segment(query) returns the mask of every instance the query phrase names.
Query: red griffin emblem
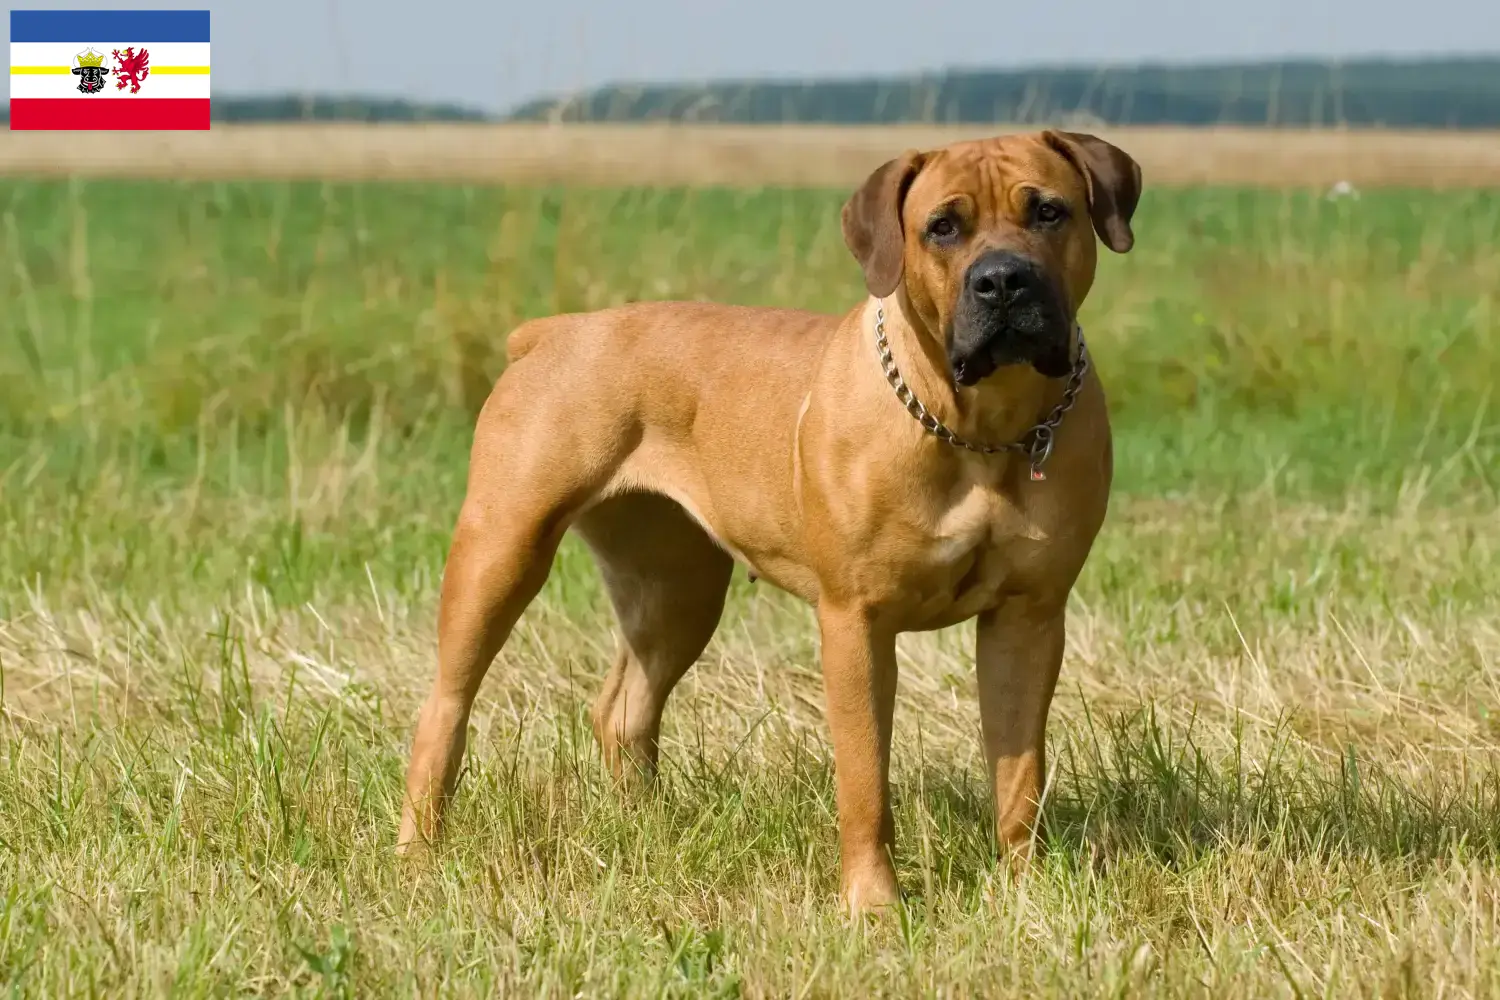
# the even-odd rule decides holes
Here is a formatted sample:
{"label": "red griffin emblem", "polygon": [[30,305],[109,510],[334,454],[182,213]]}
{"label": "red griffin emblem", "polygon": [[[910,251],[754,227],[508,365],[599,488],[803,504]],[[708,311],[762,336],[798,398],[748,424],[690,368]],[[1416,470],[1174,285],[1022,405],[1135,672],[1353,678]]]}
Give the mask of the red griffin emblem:
{"label": "red griffin emblem", "polygon": [[113,54],[116,61],[114,72],[117,78],[116,85],[118,90],[122,90],[129,86],[132,94],[139,93],[142,81],[149,75],[149,52],[143,48],[137,53],[133,46],[127,46],[123,51],[114,49]]}

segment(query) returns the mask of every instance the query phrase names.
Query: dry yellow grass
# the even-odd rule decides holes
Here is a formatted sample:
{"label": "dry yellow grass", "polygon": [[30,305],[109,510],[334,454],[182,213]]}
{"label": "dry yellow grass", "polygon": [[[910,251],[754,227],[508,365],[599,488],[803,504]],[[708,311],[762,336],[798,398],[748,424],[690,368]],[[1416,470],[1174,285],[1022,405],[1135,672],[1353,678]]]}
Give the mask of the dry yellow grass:
{"label": "dry yellow grass", "polygon": [[[82,146],[76,133],[0,132],[0,174],[222,178],[422,179],[477,182],[514,181],[847,186],[901,148],[937,146],[957,139],[1014,130],[1006,126],[823,127],[800,126],[276,124],[215,126],[209,133],[117,133]],[[1238,184],[1264,186],[1325,186],[1344,180],[1359,186],[1484,187],[1500,185],[1500,133],[1360,131],[1284,131],[1243,128],[1102,128],[1095,130],[1134,153],[1154,185]]]}

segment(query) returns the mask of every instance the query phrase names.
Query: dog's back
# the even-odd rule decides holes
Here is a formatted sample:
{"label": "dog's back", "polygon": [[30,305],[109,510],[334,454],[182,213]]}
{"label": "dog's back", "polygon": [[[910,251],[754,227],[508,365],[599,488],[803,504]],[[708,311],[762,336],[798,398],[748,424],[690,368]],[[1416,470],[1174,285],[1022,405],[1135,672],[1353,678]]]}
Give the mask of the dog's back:
{"label": "dog's back", "polygon": [[700,339],[705,328],[721,335],[705,346],[717,353],[749,348],[779,356],[789,351],[805,357],[810,350],[817,351],[836,326],[839,316],[803,310],[733,305],[692,301],[652,301],[626,304],[588,312],[565,313],[529,320],[516,327],[507,337],[507,357],[510,362],[520,361],[544,342],[556,337],[597,336],[608,338],[615,335],[631,341],[630,347],[657,346],[676,356],[693,347],[691,340]]}

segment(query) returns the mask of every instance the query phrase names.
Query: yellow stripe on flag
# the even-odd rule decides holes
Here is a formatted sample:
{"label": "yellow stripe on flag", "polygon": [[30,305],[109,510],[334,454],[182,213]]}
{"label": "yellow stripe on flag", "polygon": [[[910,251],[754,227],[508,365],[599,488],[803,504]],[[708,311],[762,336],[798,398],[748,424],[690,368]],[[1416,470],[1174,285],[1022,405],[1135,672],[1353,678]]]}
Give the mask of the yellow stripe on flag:
{"label": "yellow stripe on flag", "polygon": [[[149,75],[210,75],[210,67],[205,65],[197,66],[149,66]],[[11,75],[67,75],[71,73],[70,66],[11,66],[10,71]]]}

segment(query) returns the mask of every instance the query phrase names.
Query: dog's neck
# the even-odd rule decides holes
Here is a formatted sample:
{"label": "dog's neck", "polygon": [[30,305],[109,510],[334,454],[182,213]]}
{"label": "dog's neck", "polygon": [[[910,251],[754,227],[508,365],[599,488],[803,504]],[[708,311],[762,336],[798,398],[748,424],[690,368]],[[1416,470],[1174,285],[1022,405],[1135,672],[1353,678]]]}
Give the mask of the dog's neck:
{"label": "dog's neck", "polygon": [[[869,299],[864,309],[862,351],[875,354],[874,342],[877,307],[884,304],[886,338],[902,378],[929,412],[956,434],[974,443],[1001,446],[1017,440],[1029,430],[1061,399],[1066,379],[1049,379],[1029,365],[1005,365],[974,386],[961,386],[954,383],[942,339],[909,320],[897,294],[883,300]],[[1070,356],[1077,356],[1076,332],[1070,343]],[[895,399],[893,391],[882,376],[885,393]]]}

